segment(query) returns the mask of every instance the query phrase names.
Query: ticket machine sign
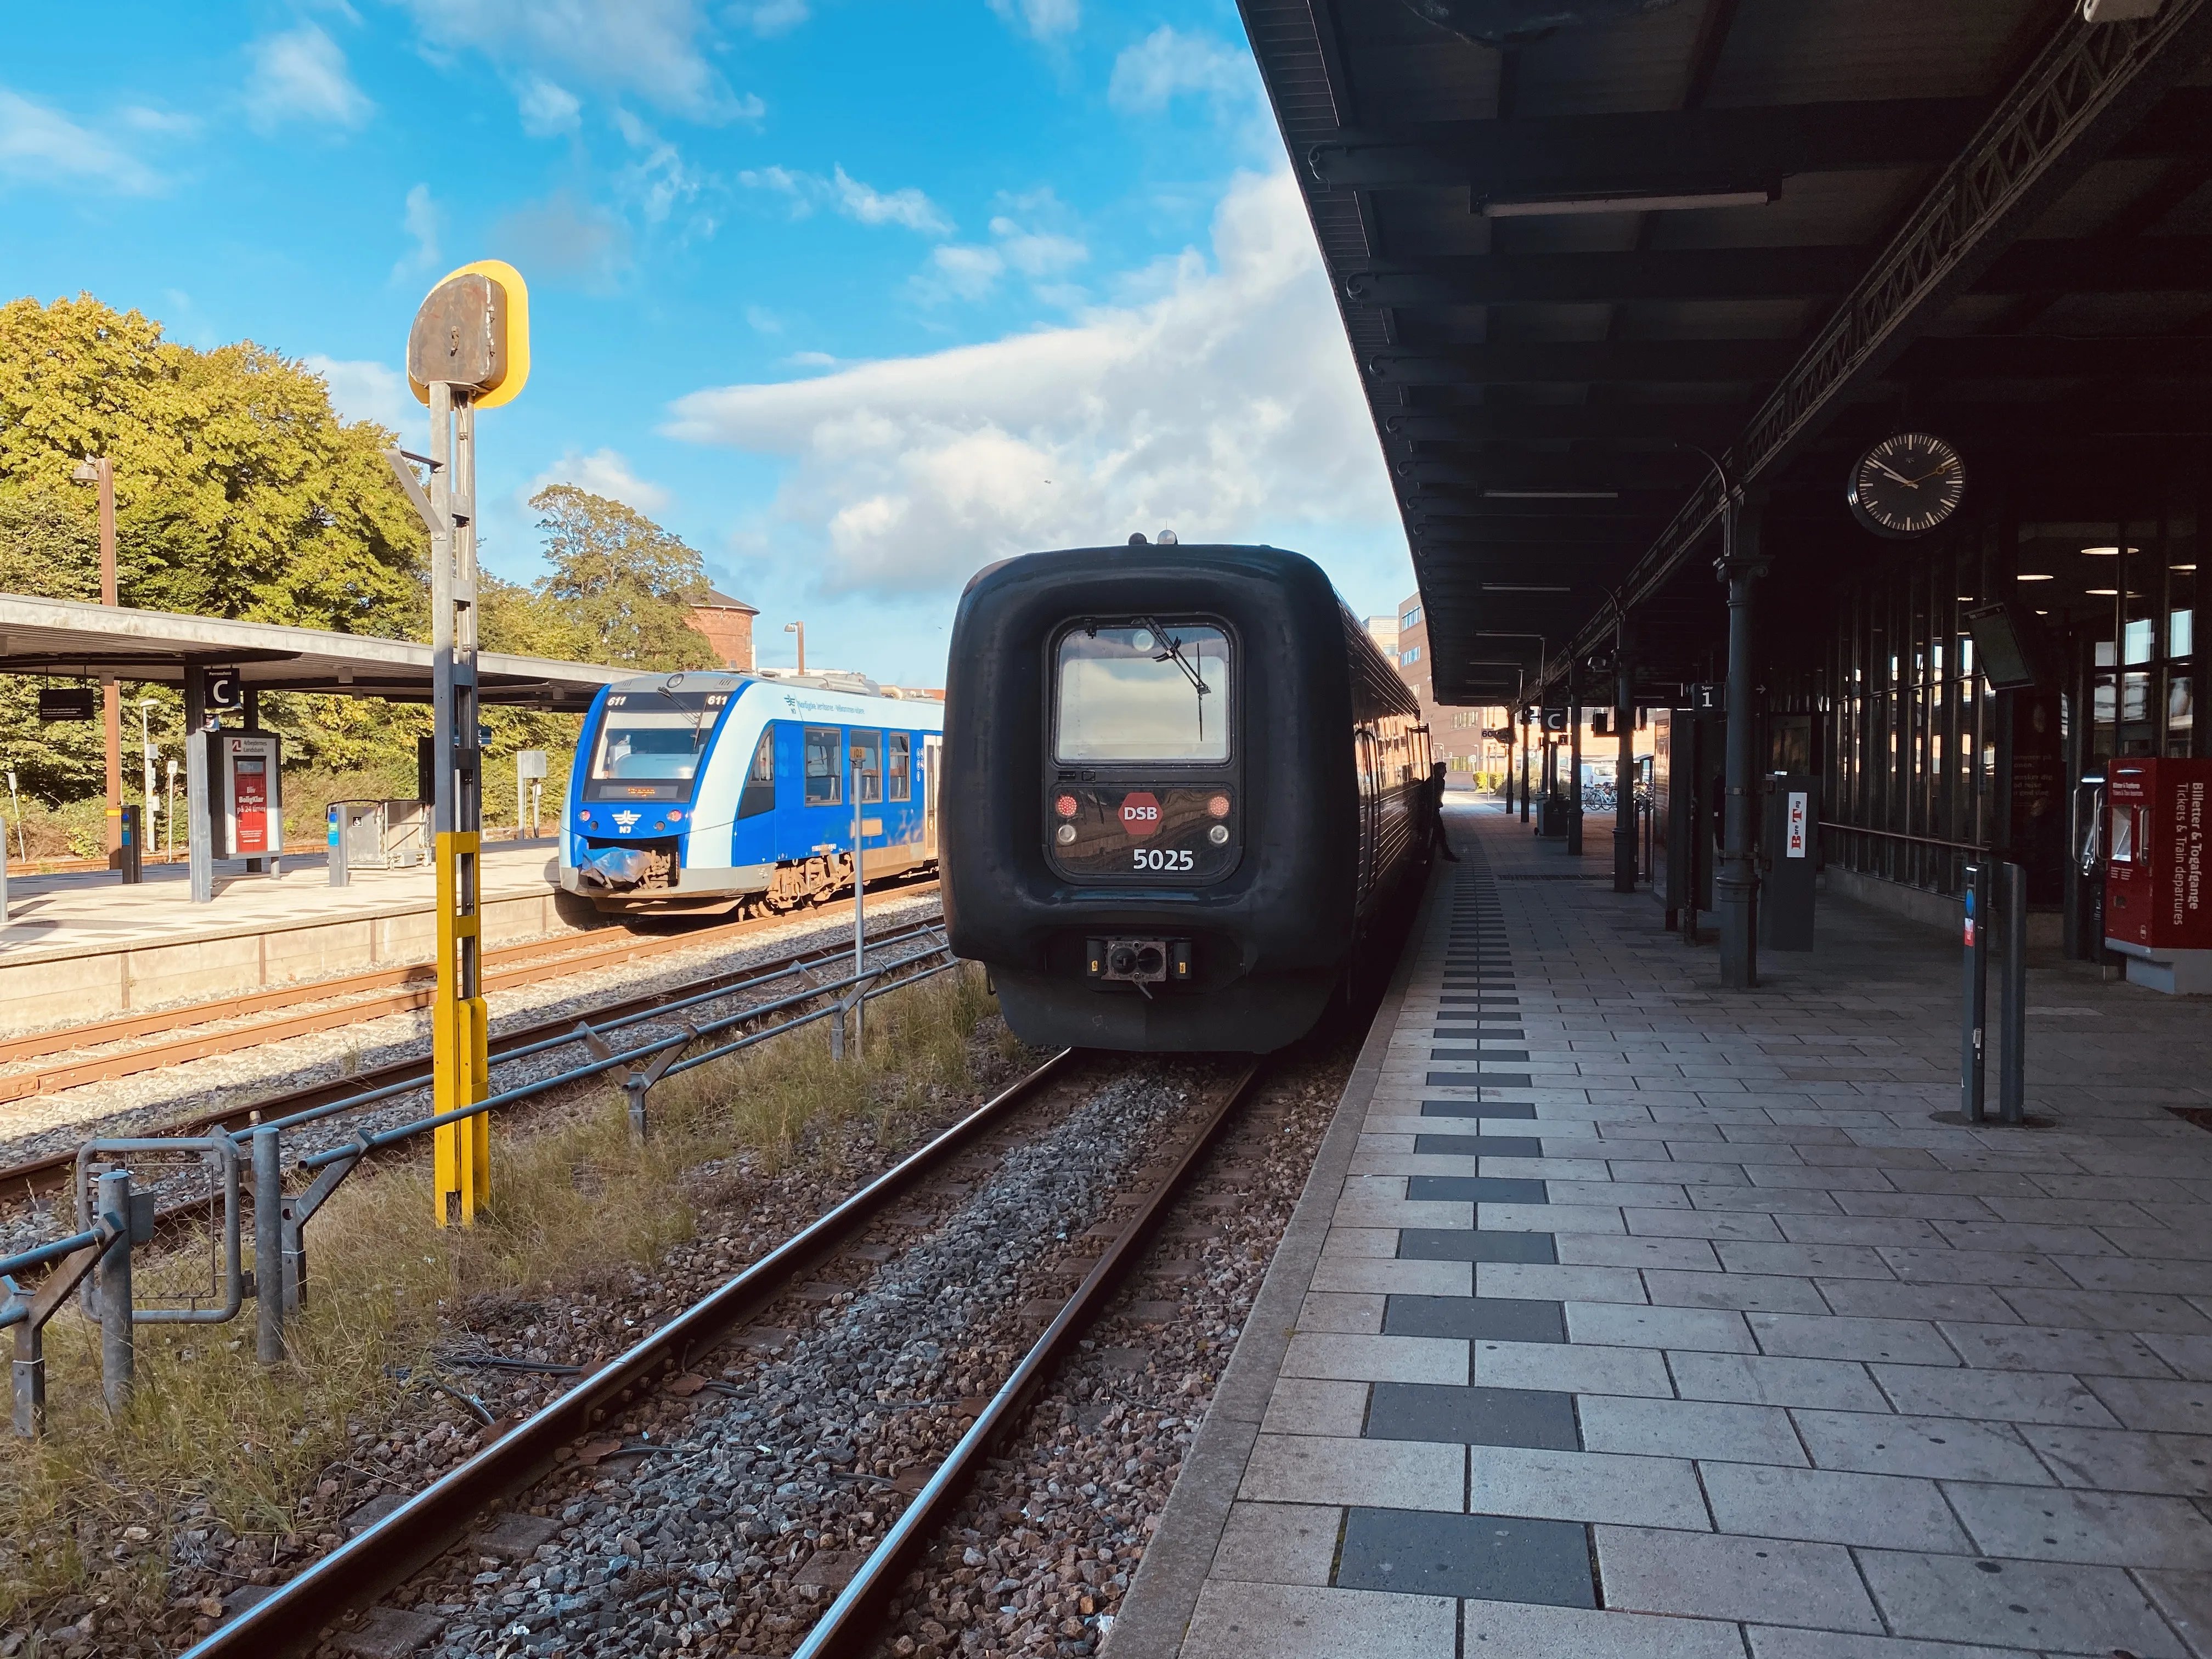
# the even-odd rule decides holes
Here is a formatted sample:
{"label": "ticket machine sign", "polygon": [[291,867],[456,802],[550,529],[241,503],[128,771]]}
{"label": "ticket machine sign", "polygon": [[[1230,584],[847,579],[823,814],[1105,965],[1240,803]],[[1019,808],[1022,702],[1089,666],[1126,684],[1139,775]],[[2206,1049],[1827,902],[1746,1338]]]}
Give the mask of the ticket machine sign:
{"label": "ticket machine sign", "polygon": [[2117,944],[2154,950],[2212,950],[2212,891],[2207,891],[2207,865],[2212,859],[2212,761],[2149,757],[2114,759],[2108,770],[2105,934]]}
{"label": "ticket machine sign", "polygon": [[1792,859],[1802,859],[1808,856],[1807,843],[1808,793],[1801,791],[1791,791],[1787,793],[1787,812],[1784,856]]}
{"label": "ticket machine sign", "polygon": [[214,798],[210,802],[215,857],[219,859],[275,857],[282,854],[281,740],[275,733],[219,731],[206,734],[212,750]]}

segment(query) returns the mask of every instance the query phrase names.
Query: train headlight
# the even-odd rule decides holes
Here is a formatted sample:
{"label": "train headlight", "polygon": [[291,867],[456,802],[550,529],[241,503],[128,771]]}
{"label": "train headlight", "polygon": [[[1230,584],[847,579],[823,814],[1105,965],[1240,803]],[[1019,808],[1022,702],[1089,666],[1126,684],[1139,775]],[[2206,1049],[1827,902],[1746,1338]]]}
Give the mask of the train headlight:
{"label": "train headlight", "polygon": [[1231,811],[1231,800],[1226,795],[1217,793],[1210,798],[1206,808],[1211,816],[1218,819],[1225,818]]}
{"label": "train headlight", "polygon": [[1064,823],[1059,826],[1055,833],[1055,838],[1059,844],[1065,846],[1073,843],[1077,838],[1077,831],[1075,826],[1071,823]]}
{"label": "train headlight", "polygon": [[1079,803],[1074,796],[1064,793],[1057,797],[1054,805],[1055,812],[1062,818],[1073,818],[1079,811]]}
{"label": "train headlight", "polygon": [[1214,846],[1224,846],[1230,839],[1230,832],[1226,825],[1218,823],[1209,828],[1208,839]]}

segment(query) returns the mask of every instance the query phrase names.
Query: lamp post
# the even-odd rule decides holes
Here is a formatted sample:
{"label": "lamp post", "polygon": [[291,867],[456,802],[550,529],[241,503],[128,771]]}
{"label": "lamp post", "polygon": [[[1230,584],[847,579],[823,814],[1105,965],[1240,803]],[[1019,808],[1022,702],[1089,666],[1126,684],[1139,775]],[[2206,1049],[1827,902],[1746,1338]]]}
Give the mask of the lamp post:
{"label": "lamp post", "polygon": [[[1477,638],[1533,639],[1539,643],[1539,662],[1537,674],[1540,708],[1546,678],[1548,647],[1546,635],[1531,631],[1477,631]],[[1529,817],[1529,776],[1526,733],[1524,729],[1522,745],[1522,792],[1521,820],[1525,824]],[[1550,744],[1547,737],[1545,743],[1548,767]]]}
{"label": "lamp post", "polygon": [[143,697],[138,703],[142,731],[142,798],[146,815],[150,817],[160,811],[161,804],[157,795],[155,770],[156,751],[150,738],[149,709],[161,705],[158,699]]}
{"label": "lamp post", "polygon": [[797,637],[797,672],[801,674],[805,673],[805,625],[802,620],[786,623],[782,631],[790,634],[795,634]]}
{"label": "lamp post", "polygon": [[[101,566],[101,603],[112,607],[118,605],[114,495],[114,474],[112,459],[104,456],[82,459],[72,471],[72,481],[97,486],[100,556]],[[106,847],[111,854],[121,848],[121,780],[119,686],[114,676],[103,677],[106,809]]]}

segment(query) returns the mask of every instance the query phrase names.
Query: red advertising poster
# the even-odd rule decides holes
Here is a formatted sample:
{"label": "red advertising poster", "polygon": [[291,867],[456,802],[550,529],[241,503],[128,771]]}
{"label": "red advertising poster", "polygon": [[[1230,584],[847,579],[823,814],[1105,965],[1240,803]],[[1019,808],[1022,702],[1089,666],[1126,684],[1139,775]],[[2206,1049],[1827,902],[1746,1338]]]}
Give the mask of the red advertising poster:
{"label": "red advertising poster", "polygon": [[2208,835],[2212,835],[2212,761],[2147,757],[2116,759],[2110,766],[2106,836],[2106,936],[2147,949],[2212,949],[2212,896],[2205,890]]}
{"label": "red advertising poster", "polygon": [[271,850],[268,845],[269,800],[267,760],[263,757],[239,755],[233,759],[235,842],[232,850],[236,856],[264,854]]}

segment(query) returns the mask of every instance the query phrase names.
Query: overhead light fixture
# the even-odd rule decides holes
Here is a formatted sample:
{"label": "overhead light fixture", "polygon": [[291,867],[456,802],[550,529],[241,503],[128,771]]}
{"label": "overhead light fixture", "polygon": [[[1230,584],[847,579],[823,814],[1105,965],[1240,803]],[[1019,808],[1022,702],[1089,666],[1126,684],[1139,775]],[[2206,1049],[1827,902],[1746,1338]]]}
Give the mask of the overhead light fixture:
{"label": "overhead light fixture", "polygon": [[2194,563],[2185,564],[2172,564],[2168,567],[2171,571],[2179,573],[2194,573],[2198,567]]}
{"label": "overhead light fixture", "polygon": [[[2081,550],[2083,556],[2103,557],[2117,557],[2122,550],[2116,546],[2083,547]],[[2130,547],[2125,550],[2131,556],[2142,551],[2139,548]]]}
{"label": "overhead light fixture", "polygon": [[1569,586],[1511,583],[1486,583],[1481,584],[1481,591],[1487,592],[1530,592],[1565,593],[1572,591]]}
{"label": "overhead light fixture", "polygon": [[2114,588],[2092,588],[2086,590],[2087,595],[2094,597],[2118,597],[2118,589]]}
{"label": "overhead light fixture", "polygon": [[1629,194],[1528,199],[1482,200],[1475,205],[1478,215],[1491,219],[1571,216],[1632,212],[1651,212],[1767,205],[1778,199],[1781,191],[1778,184],[1744,189],[1662,194]]}
{"label": "overhead light fixture", "polygon": [[1620,491],[1610,489],[1484,489],[1482,497],[1490,500],[1564,501],[1611,501],[1618,499]]}
{"label": "overhead light fixture", "polygon": [[2022,582],[2054,580],[2054,576],[2050,573],[2038,573],[2022,572],[2016,574],[2015,580]]}

